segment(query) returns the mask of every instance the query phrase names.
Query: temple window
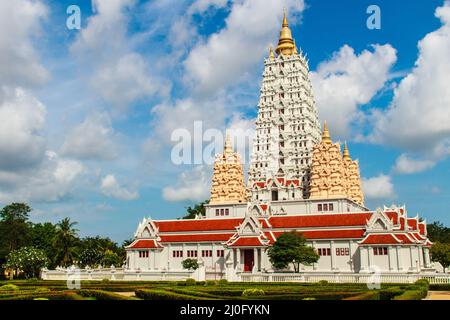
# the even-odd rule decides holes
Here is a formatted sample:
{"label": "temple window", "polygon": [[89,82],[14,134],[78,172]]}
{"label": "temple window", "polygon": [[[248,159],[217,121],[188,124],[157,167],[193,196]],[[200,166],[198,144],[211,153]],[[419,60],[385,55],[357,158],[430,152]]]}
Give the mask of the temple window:
{"label": "temple window", "polygon": [[318,251],[319,256],[330,256],[331,254],[331,249],[329,248],[319,248]]}
{"label": "temple window", "polygon": [[329,211],[333,211],[333,203],[331,203],[328,205]]}
{"label": "temple window", "polygon": [[219,216],[220,212],[219,209],[216,209],[216,216]]}
{"label": "temple window", "polygon": [[212,250],[202,250],[202,257],[212,257]]}
{"label": "temple window", "polygon": [[323,204],[323,211],[328,211],[328,204]]}
{"label": "temple window", "polygon": [[229,214],[229,210],[227,207],[225,210],[225,215],[228,216]]}
{"label": "temple window", "polygon": [[349,248],[336,248],[336,256],[348,256],[349,254]]}
{"label": "temple window", "polygon": [[217,257],[224,257],[224,250],[217,250]]}
{"label": "temple window", "polygon": [[388,248],[386,247],[374,247],[373,250],[373,254],[376,255],[388,255]]}
{"label": "temple window", "polygon": [[223,216],[224,216],[224,209],[220,209],[220,215]]}
{"label": "temple window", "polygon": [[178,258],[183,257],[183,251],[181,250],[174,250],[173,253],[173,257],[174,257]]}
{"label": "temple window", "polygon": [[322,211],[322,204],[318,204],[318,211]]}

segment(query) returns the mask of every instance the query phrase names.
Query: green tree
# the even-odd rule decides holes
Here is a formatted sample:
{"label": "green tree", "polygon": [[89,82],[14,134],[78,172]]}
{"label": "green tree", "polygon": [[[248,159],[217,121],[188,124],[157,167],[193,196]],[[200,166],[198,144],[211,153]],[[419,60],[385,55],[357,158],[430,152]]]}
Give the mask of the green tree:
{"label": "green tree", "polygon": [[69,218],[65,218],[56,224],[57,229],[55,238],[54,242],[54,246],[56,251],[56,264],[62,266],[66,267],[73,263],[75,256],[75,250],[78,243],[79,245],[79,240],[77,234],[78,230],[73,227],[78,223],[76,222],[71,222]]}
{"label": "green tree", "polygon": [[89,248],[82,250],[78,257],[78,260],[81,267],[85,267],[88,266],[92,267],[96,267],[101,263],[103,256],[102,252],[96,249],[90,248]]}
{"label": "green tree", "polygon": [[319,256],[312,247],[308,246],[302,234],[292,231],[294,232],[283,233],[268,250],[268,254],[271,264],[277,269],[282,269],[287,268],[291,264],[293,265],[295,272],[299,271],[300,264],[309,265],[318,261]]}
{"label": "green tree", "polygon": [[30,233],[30,245],[38,249],[42,249],[46,254],[50,261],[49,265],[50,269],[55,267],[53,259],[55,250],[54,243],[57,231],[56,225],[49,222],[43,223],[31,224]]}
{"label": "green tree", "polygon": [[187,214],[181,219],[195,219],[196,216],[199,215],[205,216],[206,212],[204,205],[209,203],[209,199],[194,205],[193,207],[189,206],[186,209]]}
{"label": "green tree", "polygon": [[189,270],[195,270],[199,268],[198,260],[189,258],[184,260],[183,259],[182,264],[183,268]]}
{"label": "green tree", "polygon": [[6,263],[4,264],[4,268],[18,271],[23,272],[25,278],[29,278],[38,277],[40,272],[41,268],[47,267],[49,261],[44,251],[33,247],[24,247],[12,251],[8,254]]}
{"label": "green tree", "polygon": [[450,245],[449,243],[445,243],[435,242],[431,247],[430,254],[431,252],[431,260],[435,262],[439,262],[443,267],[445,273],[445,271],[450,265]]}
{"label": "green tree", "polygon": [[29,225],[28,220],[31,209],[26,203],[13,203],[6,206],[0,211],[0,241],[4,251],[8,253],[13,250],[17,249],[21,246],[26,245],[29,239]]}
{"label": "green tree", "polygon": [[450,228],[443,225],[444,224],[438,221],[436,221],[430,224],[427,224],[427,233],[428,237],[432,242],[449,243],[450,243]]}
{"label": "green tree", "polygon": [[109,266],[114,265],[116,267],[121,267],[124,261],[117,253],[112,251],[113,250],[107,250],[104,254],[102,260],[101,259],[101,264],[106,267],[111,267]]}

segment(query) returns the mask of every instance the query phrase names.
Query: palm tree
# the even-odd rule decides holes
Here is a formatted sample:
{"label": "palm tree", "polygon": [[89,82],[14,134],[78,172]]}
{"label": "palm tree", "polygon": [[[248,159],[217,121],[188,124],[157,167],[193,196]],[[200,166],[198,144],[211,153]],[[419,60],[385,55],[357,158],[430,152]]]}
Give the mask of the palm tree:
{"label": "palm tree", "polygon": [[54,244],[56,251],[56,264],[66,267],[72,263],[74,259],[74,253],[76,246],[76,242],[78,238],[77,234],[78,230],[73,227],[78,223],[76,222],[71,222],[69,218],[65,218],[56,224],[57,230],[55,239]]}

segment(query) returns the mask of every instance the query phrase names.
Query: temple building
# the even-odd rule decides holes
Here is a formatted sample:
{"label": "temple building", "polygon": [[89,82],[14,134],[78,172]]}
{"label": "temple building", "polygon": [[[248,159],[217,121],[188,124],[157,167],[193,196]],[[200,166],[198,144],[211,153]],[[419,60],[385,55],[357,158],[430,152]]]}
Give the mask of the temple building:
{"label": "temple building", "polygon": [[266,252],[282,233],[293,231],[301,233],[320,256],[317,263],[301,266],[301,272],[343,274],[369,273],[375,270],[385,273],[420,273],[432,270],[429,252],[431,242],[427,239],[426,221],[408,215],[405,206],[393,206],[369,210],[364,204],[358,161],[352,160],[347,143],[341,151],[341,143],[333,143],[327,123],[321,128],[310,82],[308,64],[301,51],[297,49],[285,14],[276,51],[271,49],[265,61],[252,156],[246,186],[241,162],[227,135],[223,153],[216,156],[211,188],[211,197],[204,216],[186,220],[155,220],[145,217],[137,228],[134,241],[126,248],[127,254],[126,270],[130,273],[155,273],[183,272],[182,261],[186,259],[197,259],[213,279],[227,278],[233,280],[237,274],[251,273],[259,275],[273,274],[279,271],[272,266]]}

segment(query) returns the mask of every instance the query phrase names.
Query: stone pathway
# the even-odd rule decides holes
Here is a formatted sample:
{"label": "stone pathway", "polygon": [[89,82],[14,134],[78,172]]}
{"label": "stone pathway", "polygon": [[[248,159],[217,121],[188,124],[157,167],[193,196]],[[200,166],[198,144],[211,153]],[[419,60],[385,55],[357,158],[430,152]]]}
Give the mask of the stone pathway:
{"label": "stone pathway", "polygon": [[429,291],[427,297],[423,300],[450,300],[450,291]]}
{"label": "stone pathway", "polygon": [[127,297],[135,297],[135,292],[114,292],[114,293]]}

